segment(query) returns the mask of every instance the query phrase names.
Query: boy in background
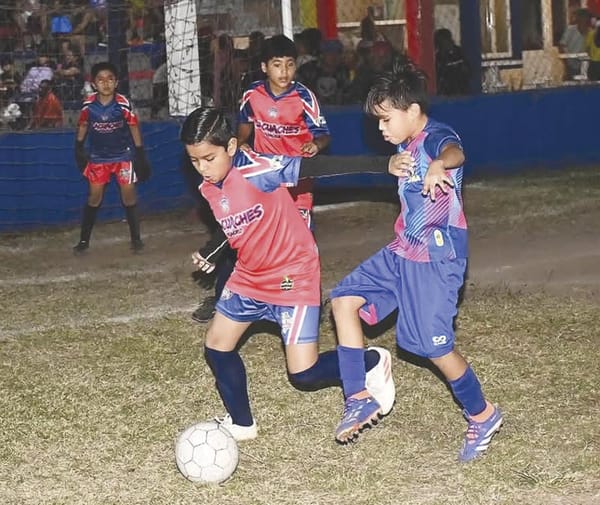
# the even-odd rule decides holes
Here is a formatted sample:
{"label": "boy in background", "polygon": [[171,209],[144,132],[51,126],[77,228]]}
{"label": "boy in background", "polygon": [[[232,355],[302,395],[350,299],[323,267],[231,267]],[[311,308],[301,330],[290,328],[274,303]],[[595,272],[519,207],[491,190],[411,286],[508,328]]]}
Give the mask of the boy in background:
{"label": "boy in background", "polygon": [[[88,249],[92,230],[98,209],[101,205],[106,185],[114,173],[119,185],[122,203],[126,213],[126,218],[129,226],[132,252],[140,252],[144,245],[140,236],[140,231],[135,183],[146,180],[150,175],[150,167],[145,154],[138,119],[128,99],[123,95],[116,92],[118,84],[116,67],[111,62],[99,62],[92,67],[91,72],[93,82],[96,92],[85,99],[80,115],[76,134],[75,155],[78,168],[89,181],[89,193],[87,203],[83,210],[80,240],[74,247],[75,254],[83,253]],[[89,143],[89,154],[84,145],[87,136]]]}

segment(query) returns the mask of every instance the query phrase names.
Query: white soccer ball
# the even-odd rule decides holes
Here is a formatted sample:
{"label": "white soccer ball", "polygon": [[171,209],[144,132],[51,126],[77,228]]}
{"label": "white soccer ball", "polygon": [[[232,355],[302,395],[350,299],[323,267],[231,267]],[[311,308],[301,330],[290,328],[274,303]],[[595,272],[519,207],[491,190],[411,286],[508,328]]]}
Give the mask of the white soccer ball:
{"label": "white soccer ball", "polygon": [[239,456],[238,446],[235,440],[228,431],[215,421],[205,421],[192,425],[179,435],[175,443],[176,462],[179,470],[189,481],[208,483],[221,483],[230,477],[237,467]]}

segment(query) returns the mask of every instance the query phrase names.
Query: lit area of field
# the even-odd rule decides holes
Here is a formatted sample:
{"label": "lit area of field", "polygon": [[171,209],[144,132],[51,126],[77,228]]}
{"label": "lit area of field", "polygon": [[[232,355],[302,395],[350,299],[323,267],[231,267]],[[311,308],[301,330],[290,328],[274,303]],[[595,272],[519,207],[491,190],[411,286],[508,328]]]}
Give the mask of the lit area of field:
{"label": "lit area of field", "polygon": [[[354,444],[340,447],[332,436],[343,407],[338,387],[310,393],[295,390],[287,381],[281,345],[273,327],[259,325],[242,348],[260,437],[240,445],[240,464],[230,480],[219,486],[196,485],[184,479],[177,471],[174,456],[174,438],[188,425],[224,413],[202,353],[205,326],[192,322],[190,315],[205,292],[192,282],[190,254],[208,238],[204,228],[183,212],[145,219],[141,226],[147,249],[138,256],[129,252],[127,225],[121,222],[98,225],[88,255],[75,258],[71,252],[79,230],[68,229],[0,236],[0,384],[0,502],[4,505],[152,504],[335,505],[351,501],[354,505],[553,504],[593,505],[600,502],[600,449],[598,367],[600,352],[600,171],[595,167],[469,181],[464,192],[471,234],[470,272],[457,320],[458,347],[474,365],[489,398],[503,407],[506,422],[483,459],[460,465],[456,457],[466,425],[444,384],[432,372],[399,352],[392,363],[398,398],[392,412]],[[359,262],[391,240],[396,208],[391,187],[381,201],[360,201],[316,212],[317,240],[322,254],[323,286],[325,293]],[[370,342],[394,350],[393,321],[369,332]],[[335,334],[329,317],[322,318],[322,349],[335,347]]]}

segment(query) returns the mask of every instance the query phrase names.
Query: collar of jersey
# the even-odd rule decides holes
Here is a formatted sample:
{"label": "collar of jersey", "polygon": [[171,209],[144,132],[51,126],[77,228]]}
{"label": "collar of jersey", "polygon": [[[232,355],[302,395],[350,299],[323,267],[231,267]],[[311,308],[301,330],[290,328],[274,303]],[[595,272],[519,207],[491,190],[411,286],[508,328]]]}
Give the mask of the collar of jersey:
{"label": "collar of jersey", "polygon": [[286,96],[294,90],[295,90],[296,85],[296,81],[292,81],[289,88],[281,94],[279,95],[274,95],[270,88],[270,84],[269,84],[268,80],[265,80],[265,89],[270,96],[275,100],[277,100],[285,96]]}

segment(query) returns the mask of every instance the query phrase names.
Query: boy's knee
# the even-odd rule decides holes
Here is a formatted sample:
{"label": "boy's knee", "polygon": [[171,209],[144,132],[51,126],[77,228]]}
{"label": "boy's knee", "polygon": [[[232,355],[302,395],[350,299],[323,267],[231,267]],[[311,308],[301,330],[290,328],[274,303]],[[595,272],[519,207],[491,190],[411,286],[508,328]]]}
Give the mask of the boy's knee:
{"label": "boy's knee", "polygon": [[350,312],[355,312],[365,303],[361,298],[353,296],[342,296],[335,298],[331,299],[331,304],[332,310],[334,314],[338,314]]}

